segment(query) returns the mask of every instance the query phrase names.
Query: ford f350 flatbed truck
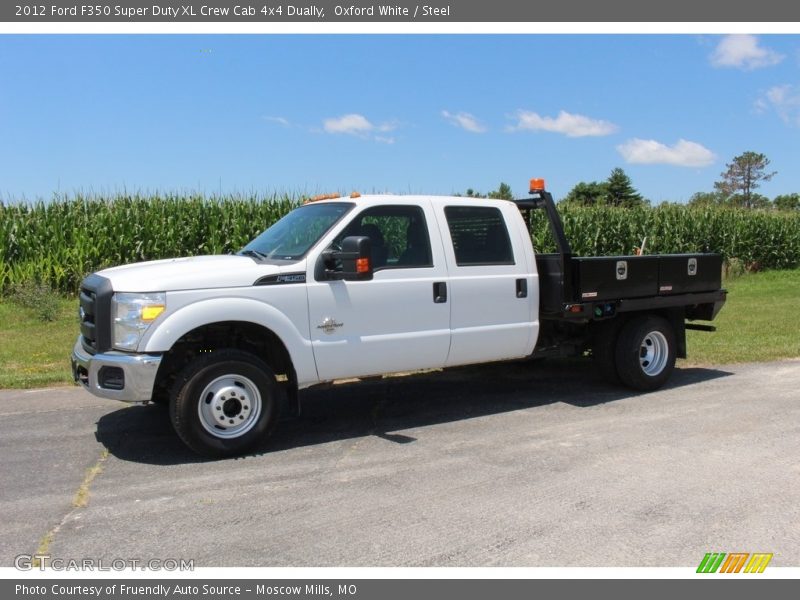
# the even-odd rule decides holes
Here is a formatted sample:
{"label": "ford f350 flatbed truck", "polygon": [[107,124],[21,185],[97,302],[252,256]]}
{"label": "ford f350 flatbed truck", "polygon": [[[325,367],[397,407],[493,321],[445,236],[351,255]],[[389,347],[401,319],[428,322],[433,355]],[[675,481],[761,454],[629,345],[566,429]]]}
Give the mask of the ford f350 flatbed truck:
{"label": "ford f350 flatbed truck", "polygon": [[[115,267],[87,276],[80,288],[80,334],[72,353],[73,377],[94,395],[127,402],[168,404],[171,422],[181,439],[196,452],[213,457],[242,454],[273,430],[280,410],[297,411],[297,390],[333,380],[533,357],[591,354],[607,377],[637,390],[655,390],[668,379],[677,357],[686,357],[685,328],[714,329],[693,320],[712,321],[727,298],[721,286],[721,256],[714,254],[594,257],[574,257],[552,198],[541,180],[531,180],[531,197],[515,201],[453,197],[373,195],[330,198],[311,202],[292,211],[234,255],[177,258]],[[536,254],[531,240],[529,214],[544,209],[557,247],[555,254]]]}

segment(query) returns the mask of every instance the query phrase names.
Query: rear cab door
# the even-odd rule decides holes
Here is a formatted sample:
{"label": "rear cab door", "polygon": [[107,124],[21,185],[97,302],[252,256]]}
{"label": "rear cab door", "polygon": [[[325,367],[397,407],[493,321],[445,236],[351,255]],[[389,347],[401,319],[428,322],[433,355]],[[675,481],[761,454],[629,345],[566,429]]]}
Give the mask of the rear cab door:
{"label": "rear cab door", "polygon": [[449,275],[451,340],[446,366],[451,366],[523,357],[530,355],[535,345],[539,329],[538,311],[539,295],[538,279],[529,235],[524,221],[515,205],[508,201],[463,199],[451,198],[436,203],[436,216],[440,226]]}

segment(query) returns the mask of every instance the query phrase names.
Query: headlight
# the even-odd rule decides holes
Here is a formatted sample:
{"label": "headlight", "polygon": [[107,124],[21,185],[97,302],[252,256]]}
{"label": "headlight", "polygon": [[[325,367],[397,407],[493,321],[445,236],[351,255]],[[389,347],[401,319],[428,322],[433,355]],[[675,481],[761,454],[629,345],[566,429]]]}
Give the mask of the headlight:
{"label": "headlight", "polygon": [[117,349],[130,351],[135,350],[148,327],[166,308],[166,293],[115,293],[112,300],[113,330],[113,346]]}

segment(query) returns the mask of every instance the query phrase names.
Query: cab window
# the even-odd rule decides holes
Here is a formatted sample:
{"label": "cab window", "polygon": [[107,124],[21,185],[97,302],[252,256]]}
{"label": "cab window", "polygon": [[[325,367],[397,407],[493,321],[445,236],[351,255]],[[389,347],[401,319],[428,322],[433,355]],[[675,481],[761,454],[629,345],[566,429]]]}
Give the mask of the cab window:
{"label": "cab window", "polygon": [[444,209],[452,242],[457,266],[498,265],[515,265],[507,228],[500,210],[492,207],[449,206]]}
{"label": "cab window", "polygon": [[392,268],[424,268],[433,266],[428,229],[422,208],[418,206],[381,206],[365,210],[356,217],[337,238],[334,243],[339,245],[344,238],[350,236],[368,236],[371,241],[373,270]]}

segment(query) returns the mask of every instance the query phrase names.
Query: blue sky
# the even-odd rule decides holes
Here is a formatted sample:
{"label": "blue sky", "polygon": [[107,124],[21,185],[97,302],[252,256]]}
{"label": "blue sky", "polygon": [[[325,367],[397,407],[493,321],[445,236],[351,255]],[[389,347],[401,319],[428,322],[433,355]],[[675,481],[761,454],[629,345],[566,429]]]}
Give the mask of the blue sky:
{"label": "blue sky", "polygon": [[747,149],[768,154],[778,175],[760,190],[767,196],[800,191],[800,36],[588,35],[244,35],[228,36],[164,35],[0,35],[0,199],[50,197],[53,192],[139,190],[227,192],[236,191],[453,193],[471,188],[486,192],[505,180],[521,196],[530,177],[544,176],[557,198],[578,182],[604,179],[613,167],[623,167],[641,192],[650,199],[686,201],[693,192],[711,190],[726,161]]}

